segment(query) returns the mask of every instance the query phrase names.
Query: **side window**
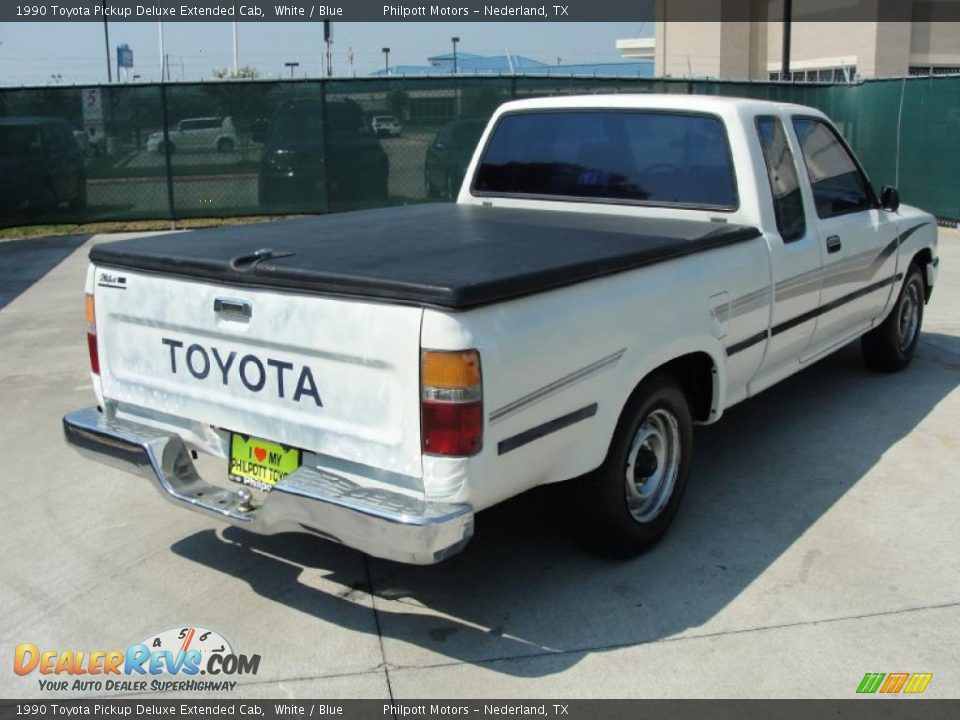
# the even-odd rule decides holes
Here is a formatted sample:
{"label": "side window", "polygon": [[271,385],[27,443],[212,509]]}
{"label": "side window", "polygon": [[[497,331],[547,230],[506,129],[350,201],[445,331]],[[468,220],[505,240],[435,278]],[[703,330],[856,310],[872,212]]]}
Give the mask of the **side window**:
{"label": "side window", "polygon": [[822,219],[869,209],[871,205],[871,195],[866,182],[855,161],[846,149],[833,129],[821,121],[808,118],[793,118],[793,124],[799,140],[808,174],[812,187],[817,214]]}
{"label": "side window", "polygon": [[778,230],[784,242],[790,242],[804,236],[806,230],[804,210],[794,157],[788,143],[782,122],[779,118],[771,116],[756,117],[756,124],[762,148],[772,194],[775,214]]}

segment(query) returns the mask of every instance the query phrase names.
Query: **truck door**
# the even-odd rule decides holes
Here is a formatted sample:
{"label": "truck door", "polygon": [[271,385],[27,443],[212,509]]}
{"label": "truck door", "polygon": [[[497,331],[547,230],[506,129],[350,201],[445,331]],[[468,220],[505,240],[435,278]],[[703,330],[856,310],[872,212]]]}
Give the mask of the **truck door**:
{"label": "truck door", "polygon": [[[751,385],[752,393],[776,380],[776,369],[792,363],[809,346],[816,326],[816,310],[820,301],[820,282],[821,258],[815,226],[804,201],[794,149],[779,115],[766,115],[756,117],[756,127],[769,181],[770,195],[766,197],[760,185],[762,210],[766,216],[772,211],[779,237],[770,238],[774,292],[770,335],[765,356],[759,372],[772,380]],[[765,223],[770,228],[774,223]]]}
{"label": "truck door", "polygon": [[800,146],[816,212],[816,226],[823,263],[823,279],[818,320],[811,349],[825,346],[876,317],[886,304],[894,285],[897,259],[897,223],[878,204],[864,172],[835,129],[821,118],[793,116],[792,123]]}

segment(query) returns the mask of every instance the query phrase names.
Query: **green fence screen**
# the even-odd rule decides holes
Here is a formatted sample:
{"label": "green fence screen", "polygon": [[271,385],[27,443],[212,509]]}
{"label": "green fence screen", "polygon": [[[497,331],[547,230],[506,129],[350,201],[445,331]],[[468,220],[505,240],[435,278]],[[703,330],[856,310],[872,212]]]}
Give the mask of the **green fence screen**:
{"label": "green fence screen", "polygon": [[0,89],[0,225],[327,212],[450,198],[455,194],[475,143],[487,119],[498,105],[510,99],[573,93],[676,93],[738,96],[799,103],[820,108],[833,118],[859,155],[875,185],[896,185],[904,201],[921,207],[948,221],[960,219],[960,76],[868,81],[857,85],[831,85],[583,78],[515,77],[261,81],[185,84]]}

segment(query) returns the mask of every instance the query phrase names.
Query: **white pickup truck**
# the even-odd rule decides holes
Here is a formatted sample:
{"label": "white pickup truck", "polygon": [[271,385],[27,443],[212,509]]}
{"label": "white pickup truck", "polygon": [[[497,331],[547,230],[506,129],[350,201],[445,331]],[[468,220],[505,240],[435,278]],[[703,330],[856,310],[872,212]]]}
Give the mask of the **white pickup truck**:
{"label": "white pickup truck", "polygon": [[[92,249],[86,287],[87,336],[97,406],[64,417],[66,440],[85,453],[141,474],[174,503],[260,533],[305,532],[397,561],[429,565],[461,550],[473,534],[475,513],[538,485],[573,480],[571,502],[588,545],[615,556],[633,556],[659,539],[676,513],[690,469],[694,425],[716,422],[726,410],[859,337],[867,365],[890,372],[910,363],[937,272],[935,218],[901,203],[894,188],[876,192],[840,134],[821,112],[805,107],[739,99],[644,95],[614,95],[524,100],[505,104],[493,115],[470,164],[456,203],[390,208],[99,244]],[[214,468],[201,478],[196,459]]]}

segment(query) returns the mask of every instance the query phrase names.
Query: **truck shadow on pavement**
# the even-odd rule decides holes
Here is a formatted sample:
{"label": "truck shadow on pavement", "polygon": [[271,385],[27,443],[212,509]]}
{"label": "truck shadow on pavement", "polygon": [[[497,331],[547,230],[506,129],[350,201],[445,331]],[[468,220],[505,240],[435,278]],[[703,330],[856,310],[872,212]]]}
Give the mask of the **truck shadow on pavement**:
{"label": "truck shadow on pavement", "polygon": [[[312,616],[362,633],[381,634],[388,667],[433,666],[466,662],[515,676],[543,676],[565,670],[590,653],[659,640],[702,625],[723,610],[874,467],[883,454],[909,434],[960,382],[960,337],[925,333],[914,365],[898,375],[875,374],[863,369],[856,344],[730,411],[718,425],[698,428],[695,466],[682,508],[668,536],[653,550],[629,563],[608,561],[582,552],[566,525],[562,488],[541,488],[478,515],[475,537],[463,553],[434,567],[415,567],[359,557],[354,551],[304,536],[259,537],[234,528],[196,533],[172,546],[178,555],[248,582],[254,592],[305,613],[304,627],[277,628],[278,633],[305,633]],[[318,570],[345,589],[337,594],[309,587],[298,579],[304,570]],[[372,623],[368,593],[372,594],[377,617]],[[802,571],[793,582],[805,583]]]}
{"label": "truck shadow on pavement", "polygon": [[0,311],[46,275],[89,239],[90,235],[35,238],[4,241],[0,242]]}

